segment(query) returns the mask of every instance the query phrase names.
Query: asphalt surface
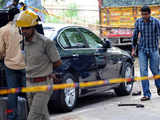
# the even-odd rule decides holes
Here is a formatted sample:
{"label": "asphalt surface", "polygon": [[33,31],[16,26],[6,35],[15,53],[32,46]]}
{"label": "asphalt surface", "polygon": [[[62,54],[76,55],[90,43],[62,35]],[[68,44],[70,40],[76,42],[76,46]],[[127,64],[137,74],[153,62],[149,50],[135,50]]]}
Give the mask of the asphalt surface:
{"label": "asphalt surface", "polygon": [[[150,87],[152,95],[152,96],[151,100],[143,102],[139,101],[142,96],[143,95],[138,96],[134,96],[130,95],[129,96],[117,97],[114,92],[113,90],[109,91],[82,98],[79,99],[76,107],[72,112],[66,113],[52,113],[50,119],[51,120],[159,120],[160,118],[160,106],[159,102],[160,100],[160,96],[157,95],[156,88],[154,85],[154,81],[150,81]],[[142,108],[138,108],[135,106],[118,106],[118,104],[141,104],[145,106]],[[134,82],[133,92],[138,91],[136,90],[141,90],[141,84],[140,82],[136,82],[135,84]],[[136,59],[135,70],[135,76],[139,76],[139,70],[137,61]],[[150,77],[153,74],[149,73]]]}

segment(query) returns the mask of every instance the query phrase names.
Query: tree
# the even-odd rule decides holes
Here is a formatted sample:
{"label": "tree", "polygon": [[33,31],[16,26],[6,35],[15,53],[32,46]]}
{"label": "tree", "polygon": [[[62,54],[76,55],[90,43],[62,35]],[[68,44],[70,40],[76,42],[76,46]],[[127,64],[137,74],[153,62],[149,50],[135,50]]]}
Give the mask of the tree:
{"label": "tree", "polygon": [[72,20],[72,18],[77,16],[78,14],[77,5],[74,3],[70,3],[72,4],[69,4],[66,11],[65,12],[65,16],[71,18]]}
{"label": "tree", "polygon": [[7,3],[5,2],[9,2],[5,0],[0,0],[0,8],[4,8],[2,7]]}

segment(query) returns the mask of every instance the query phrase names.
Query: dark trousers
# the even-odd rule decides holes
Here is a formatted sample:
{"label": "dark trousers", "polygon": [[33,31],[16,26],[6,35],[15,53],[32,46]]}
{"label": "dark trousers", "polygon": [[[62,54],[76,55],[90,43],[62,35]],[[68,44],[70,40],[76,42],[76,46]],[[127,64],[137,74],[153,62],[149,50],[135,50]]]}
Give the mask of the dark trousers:
{"label": "dark trousers", "polygon": [[[16,70],[10,69],[6,67],[5,68],[6,76],[7,84],[9,89],[12,88],[24,87],[26,86],[25,71],[24,69],[20,70]],[[10,110],[12,111],[8,113],[8,120],[16,120],[17,114],[17,101],[18,93],[14,94],[9,94],[8,97],[8,110]]]}

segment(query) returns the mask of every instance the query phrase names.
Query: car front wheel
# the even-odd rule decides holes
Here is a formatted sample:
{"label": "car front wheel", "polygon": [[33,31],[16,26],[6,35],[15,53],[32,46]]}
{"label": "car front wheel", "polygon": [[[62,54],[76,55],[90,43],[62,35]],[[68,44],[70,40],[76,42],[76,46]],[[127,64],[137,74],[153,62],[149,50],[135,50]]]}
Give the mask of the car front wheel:
{"label": "car front wheel", "polygon": [[[76,104],[78,95],[78,89],[76,88],[64,88],[66,89],[62,90],[55,91],[56,93],[57,94],[55,100],[53,97],[54,101],[52,102],[53,104],[52,109],[56,111],[65,112],[69,112],[73,110]],[[70,83],[74,83],[75,81],[75,77],[70,73],[66,73],[63,77],[61,83],[66,83],[66,84]],[[51,109],[51,106],[50,107]]]}
{"label": "car front wheel", "polygon": [[[118,88],[115,88],[115,93],[119,96],[129,95],[131,93],[133,85],[133,82],[123,82],[122,84],[121,82]],[[127,63],[124,63],[122,67],[121,76],[124,78],[132,78],[134,75],[134,69],[133,65],[129,64],[131,63],[125,62]]]}

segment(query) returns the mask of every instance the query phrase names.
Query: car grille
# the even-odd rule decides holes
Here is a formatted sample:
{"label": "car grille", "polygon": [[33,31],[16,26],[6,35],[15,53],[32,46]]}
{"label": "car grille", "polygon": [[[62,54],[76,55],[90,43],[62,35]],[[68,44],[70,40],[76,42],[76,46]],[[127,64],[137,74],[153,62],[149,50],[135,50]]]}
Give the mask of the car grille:
{"label": "car grille", "polygon": [[109,38],[108,40],[112,42],[112,44],[118,44],[119,42],[119,38]]}

